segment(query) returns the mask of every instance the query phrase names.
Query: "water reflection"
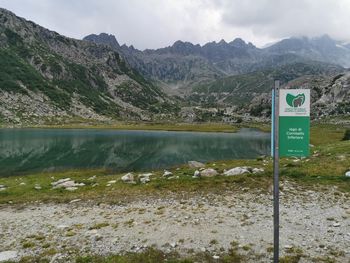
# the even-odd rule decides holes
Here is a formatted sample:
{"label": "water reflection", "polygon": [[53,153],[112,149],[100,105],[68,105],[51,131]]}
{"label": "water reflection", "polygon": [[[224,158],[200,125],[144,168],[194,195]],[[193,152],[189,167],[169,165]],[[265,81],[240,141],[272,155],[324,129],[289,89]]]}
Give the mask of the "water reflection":
{"label": "water reflection", "polygon": [[217,160],[254,158],[259,155],[268,154],[270,150],[270,138],[268,134],[250,130],[244,130],[236,134],[216,133],[174,132],[144,131],[73,130],[61,130],[1,129],[0,134],[0,175],[7,175],[40,171],[69,169],[74,168],[107,168],[119,171],[128,171],[154,169],[169,167],[173,165],[184,163],[190,160],[195,160],[203,162]]}

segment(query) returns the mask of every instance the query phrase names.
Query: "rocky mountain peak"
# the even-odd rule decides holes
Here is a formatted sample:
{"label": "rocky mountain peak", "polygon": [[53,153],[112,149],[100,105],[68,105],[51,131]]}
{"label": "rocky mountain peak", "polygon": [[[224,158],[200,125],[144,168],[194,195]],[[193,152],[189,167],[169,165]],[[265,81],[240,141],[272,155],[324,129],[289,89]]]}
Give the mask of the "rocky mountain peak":
{"label": "rocky mountain peak", "polygon": [[83,40],[89,41],[92,42],[99,43],[111,46],[113,48],[120,48],[120,46],[115,36],[111,34],[103,33],[98,34],[100,35],[95,34],[91,34],[83,38]]}
{"label": "rocky mountain peak", "polygon": [[228,43],[223,39],[222,39],[217,43],[220,45],[225,45]]}
{"label": "rocky mountain peak", "polygon": [[238,48],[245,48],[247,45],[245,41],[240,38],[235,38],[234,40],[230,42],[230,45]]}

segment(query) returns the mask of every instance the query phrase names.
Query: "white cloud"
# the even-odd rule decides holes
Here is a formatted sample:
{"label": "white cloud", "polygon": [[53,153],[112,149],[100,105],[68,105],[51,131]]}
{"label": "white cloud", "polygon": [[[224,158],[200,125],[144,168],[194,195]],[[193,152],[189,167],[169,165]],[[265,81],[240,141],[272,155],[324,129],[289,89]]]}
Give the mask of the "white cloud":
{"label": "white cloud", "polygon": [[284,37],[299,35],[315,36],[327,33],[338,39],[349,41],[350,37],[347,28],[350,28],[350,0],[300,0],[296,1],[282,0],[186,0],[58,0],[0,0],[0,6],[10,10],[45,27],[71,37],[81,38],[87,34],[105,32],[114,34],[120,43],[132,44],[138,48],[155,48],[167,46],[180,39],[186,41],[203,44],[209,41],[218,41],[222,39],[230,41],[239,36],[260,46]]}

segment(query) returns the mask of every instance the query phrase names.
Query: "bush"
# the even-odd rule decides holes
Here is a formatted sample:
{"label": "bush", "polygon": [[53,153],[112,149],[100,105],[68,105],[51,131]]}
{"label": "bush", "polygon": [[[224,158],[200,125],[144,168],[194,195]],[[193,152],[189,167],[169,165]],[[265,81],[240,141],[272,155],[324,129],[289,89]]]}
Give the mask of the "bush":
{"label": "bush", "polygon": [[344,140],[350,140],[350,129],[347,129],[345,132],[343,139]]}

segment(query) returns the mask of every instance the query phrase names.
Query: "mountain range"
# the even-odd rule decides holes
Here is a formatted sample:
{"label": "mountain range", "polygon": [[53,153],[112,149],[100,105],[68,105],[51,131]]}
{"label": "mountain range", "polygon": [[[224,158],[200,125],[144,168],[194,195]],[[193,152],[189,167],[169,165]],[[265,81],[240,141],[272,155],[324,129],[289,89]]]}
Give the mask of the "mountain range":
{"label": "mountain range", "polygon": [[228,43],[223,40],[216,42],[211,42],[207,43],[202,46],[193,44],[189,42],[176,41],[172,46],[153,50],[149,49],[142,51],[136,49],[132,46],[120,45],[114,36],[104,33],[98,35],[94,34],[85,37],[84,39],[96,43],[107,45],[111,47],[122,55],[128,63],[146,77],[160,82],[164,85],[179,88],[180,91],[187,91],[195,85],[215,79],[219,79],[228,76],[244,74],[269,68],[274,68],[294,63],[305,63],[309,64],[314,61],[337,65],[344,67],[350,67],[350,46],[332,39],[327,35],[315,38],[309,38],[305,37],[284,39],[266,48],[257,48],[251,43],[246,43],[243,39],[237,38]]}
{"label": "mountain range", "polygon": [[[17,16],[11,12],[0,8],[0,123],[24,124],[29,123],[52,123],[73,121],[154,120],[189,120],[193,121],[220,120],[232,120],[232,116],[249,113],[256,115],[266,111],[266,96],[271,88],[274,79],[280,79],[283,85],[287,85],[295,80],[303,80],[309,83],[322,80],[319,85],[323,87],[316,96],[319,100],[326,94],[333,94],[334,100],[322,98],[325,103],[342,109],[336,112],[347,112],[347,99],[349,95],[348,81],[349,77],[346,67],[350,66],[350,46],[332,39],[326,35],[316,38],[301,37],[285,39],[265,48],[259,48],[239,38],[227,43],[223,40],[200,45],[181,41],[177,41],[171,46],[154,50],[148,49],[142,51],[126,45],[120,45],[113,35],[102,33],[98,35],[92,34],[81,40],[66,37]],[[338,95],[334,95],[335,83]],[[344,98],[345,102],[340,103],[339,98]],[[231,107],[230,113],[224,109]]]}

